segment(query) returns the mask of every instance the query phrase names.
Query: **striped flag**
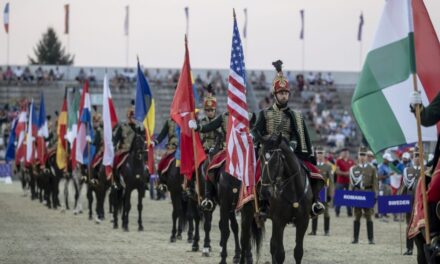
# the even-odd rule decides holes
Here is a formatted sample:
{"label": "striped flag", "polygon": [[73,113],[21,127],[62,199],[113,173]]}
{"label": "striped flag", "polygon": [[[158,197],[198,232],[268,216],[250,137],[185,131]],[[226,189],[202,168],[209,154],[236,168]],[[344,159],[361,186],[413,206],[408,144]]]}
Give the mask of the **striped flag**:
{"label": "striped flag", "polygon": [[104,145],[103,164],[105,167],[105,172],[108,178],[110,178],[112,173],[113,164],[114,158],[113,133],[112,134],[113,129],[116,125],[118,123],[118,119],[116,113],[113,103],[107,75],[106,73],[104,77],[103,98],[103,123]]}
{"label": "striped flag", "polygon": [[60,114],[59,114],[58,118],[57,133],[58,137],[57,141],[56,158],[57,166],[62,170],[66,168],[68,155],[67,154],[67,141],[65,138],[67,130],[67,89],[66,89]]}
{"label": "striped flag", "polygon": [[37,157],[40,163],[40,165],[44,165],[46,161],[46,157],[47,151],[45,139],[47,139],[49,135],[48,126],[46,116],[44,97],[43,92],[41,92],[40,99],[40,106],[39,111],[37,129],[38,127],[36,146],[37,144]]}
{"label": "striped flag", "polygon": [[249,119],[248,108],[246,100],[246,75],[243,50],[237,23],[234,11],[234,19],[229,79],[227,104],[227,108],[229,113],[227,131],[226,143],[227,147],[226,168],[226,172],[242,181],[242,191],[240,194],[243,199],[248,199],[252,197],[252,188],[255,184],[255,173],[256,161],[253,143],[249,130]]}
{"label": "striped flag", "polygon": [[92,142],[94,137],[94,133],[91,120],[91,103],[90,99],[89,86],[87,81],[84,87],[81,97],[81,101],[79,121],[75,149],[75,158],[77,162],[84,165],[88,165],[92,159],[94,155],[95,146],[91,144],[87,144]]}
{"label": "striped flag", "polygon": [[29,111],[29,117],[27,130],[26,141],[26,164],[33,164],[35,160],[35,141],[37,133],[37,117],[34,106],[34,102],[33,99],[32,99]]}
{"label": "striped flag", "polygon": [[[418,142],[416,122],[413,114],[409,110],[409,95],[414,88],[413,81],[413,74],[417,75],[418,87],[421,92],[423,104],[428,105],[439,92],[440,74],[440,45],[427,12],[421,0],[414,0],[413,4],[419,5],[418,9],[412,10],[409,0],[387,0],[385,5],[373,43],[372,47],[368,54],[358,81],[352,100],[352,109],[355,117],[369,145],[374,153],[390,147],[410,143]],[[422,128],[423,141],[437,141],[437,129],[434,127]]]}
{"label": "striped flag", "polygon": [[69,4],[65,4],[64,7],[65,14],[64,25],[64,34],[69,34],[69,18],[70,8]]}
{"label": "striped flag", "polygon": [[129,6],[127,6],[129,5],[125,6],[125,11],[124,28],[124,35],[127,36],[129,35]]}
{"label": "striped flag", "polygon": [[146,137],[148,148],[148,168],[150,173],[154,173],[154,149],[151,143],[153,139],[154,130],[155,126],[155,104],[149,84],[142,71],[138,60],[137,69],[137,82],[136,87],[135,110],[135,119],[143,123],[146,133]]}
{"label": "striped flag", "polygon": [[8,1],[5,5],[3,16],[4,26],[5,31],[8,35],[9,31],[9,12],[10,14],[9,9],[9,3]]}
{"label": "striped flag", "polygon": [[17,145],[16,150],[15,161],[17,165],[21,162],[25,161],[26,150],[24,142],[25,140],[26,133],[27,111],[27,103],[28,102],[25,101],[21,102],[21,110],[19,114],[18,119],[17,125],[15,131],[16,136],[17,140]]}
{"label": "striped flag", "polygon": [[364,19],[363,14],[362,12],[359,18],[360,19],[359,21],[358,32],[357,39],[358,41],[362,41],[362,31],[364,23]]}
{"label": "striped flag", "polygon": [[301,9],[300,12],[301,23],[300,38],[302,41],[304,38],[304,9]]}

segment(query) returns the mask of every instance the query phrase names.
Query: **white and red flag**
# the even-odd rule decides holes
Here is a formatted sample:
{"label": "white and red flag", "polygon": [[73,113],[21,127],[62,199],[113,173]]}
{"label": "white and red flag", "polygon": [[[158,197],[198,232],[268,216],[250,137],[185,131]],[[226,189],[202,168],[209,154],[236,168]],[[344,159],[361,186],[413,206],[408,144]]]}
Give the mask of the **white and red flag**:
{"label": "white and red flag", "polygon": [[29,111],[29,117],[27,130],[26,141],[26,159],[25,157],[26,164],[30,165],[34,163],[35,161],[35,153],[36,155],[35,148],[36,138],[38,129],[37,126],[37,117],[34,106],[34,103],[33,98],[32,100]]}
{"label": "white and red flag", "polygon": [[18,122],[15,131],[17,142],[15,161],[17,165],[25,160],[26,152],[26,148],[24,142],[25,141],[27,116],[27,101],[26,103],[25,101],[21,103],[21,109],[18,118]]}
{"label": "white and red flag", "polygon": [[114,151],[113,140],[112,135],[113,135],[112,131],[118,122],[118,120],[115,109],[113,103],[109,85],[107,75],[104,76],[103,99],[103,123],[104,145],[103,164],[105,167],[105,171],[108,178],[112,177],[111,176],[114,158]]}
{"label": "white and red flag", "polygon": [[252,138],[249,131],[250,124],[249,120],[248,107],[246,100],[246,75],[243,50],[240,35],[234,13],[234,19],[232,43],[231,57],[229,79],[228,90],[227,107],[229,113],[227,131],[227,143],[226,172],[242,181],[242,189],[240,193],[240,199],[237,207],[239,208],[245,203],[253,198],[253,189],[255,182],[256,158]]}

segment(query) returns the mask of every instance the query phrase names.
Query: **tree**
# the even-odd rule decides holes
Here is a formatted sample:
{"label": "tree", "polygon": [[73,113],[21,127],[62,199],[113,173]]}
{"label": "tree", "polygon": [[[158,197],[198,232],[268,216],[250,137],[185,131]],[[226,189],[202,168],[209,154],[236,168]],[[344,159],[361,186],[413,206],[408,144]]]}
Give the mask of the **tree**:
{"label": "tree", "polygon": [[42,38],[34,49],[36,59],[29,57],[29,64],[54,65],[69,65],[73,64],[74,60],[74,56],[66,53],[64,48],[62,47],[60,42],[53,28],[49,27],[46,33],[43,34]]}

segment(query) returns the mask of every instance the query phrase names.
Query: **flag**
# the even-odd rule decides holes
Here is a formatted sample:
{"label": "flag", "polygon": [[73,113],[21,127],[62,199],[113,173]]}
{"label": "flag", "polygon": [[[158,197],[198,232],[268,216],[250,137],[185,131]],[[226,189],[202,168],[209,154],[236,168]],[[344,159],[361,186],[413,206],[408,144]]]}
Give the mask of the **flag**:
{"label": "flag", "polygon": [[188,37],[189,31],[189,7],[186,7],[184,8],[186,20],[186,34]]}
{"label": "flag", "polygon": [[245,23],[244,21],[243,32],[243,36],[246,40],[247,36],[247,23],[248,19],[247,12],[247,8],[246,8],[242,11],[244,11],[244,19]]}
{"label": "flag", "polygon": [[33,164],[35,160],[35,141],[37,134],[37,115],[35,111],[33,98],[32,100],[29,111],[29,117],[27,130],[26,141],[26,159],[25,157],[26,164]]}
{"label": "flag", "polygon": [[359,19],[360,19],[359,21],[358,32],[357,39],[358,41],[362,41],[362,28],[363,30],[364,20],[363,13],[361,13]]}
{"label": "flag", "polygon": [[113,135],[112,131],[118,122],[118,120],[115,109],[113,103],[107,75],[106,73],[104,77],[103,98],[103,123],[104,145],[103,164],[105,167],[105,172],[108,178],[112,177],[111,176],[113,165],[114,156]]}
{"label": "flag", "polygon": [[[196,168],[198,168],[202,162],[206,159],[206,155],[202,146],[199,133],[190,129],[188,125],[189,120],[195,119],[195,102],[193,89],[192,87],[191,72],[188,47],[186,37],[185,39],[185,57],[184,62],[171,106],[170,116],[179,126],[181,131],[180,144],[180,148],[182,152],[180,166],[180,172],[190,179],[192,178],[192,174]],[[196,153],[196,161],[195,157],[194,153]],[[193,146],[193,139],[195,143]],[[193,148],[195,144],[196,149]]]}
{"label": "flag", "polygon": [[124,29],[124,35],[127,36],[129,35],[129,6],[127,6],[129,5],[125,6],[125,12]]}
{"label": "flag", "polygon": [[304,9],[301,9],[300,11],[301,23],[300,38],[302,41],[304,38]]}
{"label": "flag", "polygon": [[81,95],[79,100],[79,104],[77,106],[75,113],[76,123],[76,127],[72,127],[76,129],[76,131],[73,135],[75,136],[71,145],[71,160],[72,168],[75,168],[77,163],[76,154],[77,139],[80,125],[81,123],[81,118],[83,107],[84,109],[85,95],[84,90],[88,90],[89,88],[89,82],[86,80],[83,87]]}
{"label": "flag", "polygon": [[64,34],[69,34],[69,10],[70,12],[69,4],[65,4],[64,7],[65,12],[64,27]]}
{"label": "flag", "polygon": [[83,89],[81,97],[80,112],[79,120],[78,129],[75,147],[75,158],[77,162],[84,165],[88,165],[92,159],[94,155],[94,151],[95,147],[91,143],[94,137],[94,133],[92,125],[91,110],[91,103],[90,99],[89,86],[87,81]]}
{"label": "flag", "polygon": [[27,111],[27,103],[28,102],[25,101],[21,102],[21,110],[19,114],[18,119],[17,125],[15,131],[16,136],[17,140],[17,145],[16,150],[15,161],[17,165],[21,162],[25,162],[26,151],[25,144],[24,144],[26,133]]}
{"label": "flag", "polygon": [[68,104],[67,109],[68,107],[67,126],[67,131],[66,138],[71,145],[72,146],[76,137],[77,131],[78,115],[80,100],[80,94],[78,89],[74,88],[73,93],[69,93],[68,100]]}
{"label": "flag", "polygon": [[[373,43],[372,47],[368,54],[358,81],[352,100],[352,107],[353,113],[371,149],[375,153],[392,146],[412,143],[418,141],[416,122],[414,116],[409,110],[409,96],[413,88],[413,73],[417,73],[418,81],[418,86],[421,91],[423,104],[428,104],[439,91],[435,85],[439,83],[440,69],[440,50],[438,40],[430,23],[428,14],[420,9],[416,10],[414,19],[415,27],[411,24],[413,20],[411,6],[407,0],[390,0],[386,2]],[[434,126],[427,128],[422,128],[423,141],[435,141],[437,137],[437,130]],[[414,52],[414,39],[416,35],[416,40]],[[420,68],[416,68],[415,60]],[[432,84],[428,80],[436,80]],[[426,50],[429,46],[431,50]]]}
{"label": "flag", "polygon": [[135,119],[143,123],[146,133],[146,137],[148,149],[148,168],[150,173],[154,172],[154,149],[151,143],[154,132],[155,122],[155,103],[151,91],[150,87],[140,67],[139,61],[138,60],[137,69],[137,82],[136,87],[135,110]]}
{"label": "flag", "polygon": [[[249,119],[248,108],[246,100],[246,74],[243,50],[241,42],[240,35],[234,13],[233,35],[232,40],[231,56],[229,76],[227,107],[229,113],[228,120],[226,141],[227,151],[225,170],[231,175],[242,181],[241,203],[239,205],[244,203],[243,199],[249,200],[252,196],[252,188],[255,184],[255,171],[256,161],[252,138],[249,131]],[[248,187],[249,189],[243,188]]]}
{"label": "flag", "polygon": [[37,128],[38,130],[37,135],[37,139],[36,143],[37,147],[37,157],[40,163],[40,165],[44,165],[46,161],[46,157],[47,151],[45,138],[46,140],[49,136],[48,126],[46,116],[44,97],[43,92],[41,92],[40,99],[40,103],[38,119]]}
{"label": "flag", "polygon": [[6,150],[5,158],[6,162],[10,162],[10,161],[15,159],[15,147],[16,133],[15,133],[18,122],[18,117],[16,117],[13,121],[11,125],[12,128],[11,129],[8,140],[8,144]]}
{"label": "flag", "polygon": [[8,34],[9,32],[9,2],[8,2],[5,4],[3,16],[4,24],[4,28],[6,33]]}
{"label": "flag", "polygon": [[67,165],[67,141],[65,138],[67,130],[67,89],[66,89],[60,114],[59,114],[58,118],[57,133],[58,137],[57,141],[56,158],[57,165],[59,169],[63,170]]}

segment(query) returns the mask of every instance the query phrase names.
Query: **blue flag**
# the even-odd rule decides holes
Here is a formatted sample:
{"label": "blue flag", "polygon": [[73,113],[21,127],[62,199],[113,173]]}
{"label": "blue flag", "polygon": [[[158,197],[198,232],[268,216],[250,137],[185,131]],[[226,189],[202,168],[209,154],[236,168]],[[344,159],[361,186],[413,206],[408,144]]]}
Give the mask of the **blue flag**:
{"label": "blue flag", "polygon": [[10,131],[7,148],[6,150],[6,154],[5,158],[6,162],[8,162],[15,159],[15,142],[16,136],[15,132],[18,122],[18,117],[13,120],[12,127]]}

